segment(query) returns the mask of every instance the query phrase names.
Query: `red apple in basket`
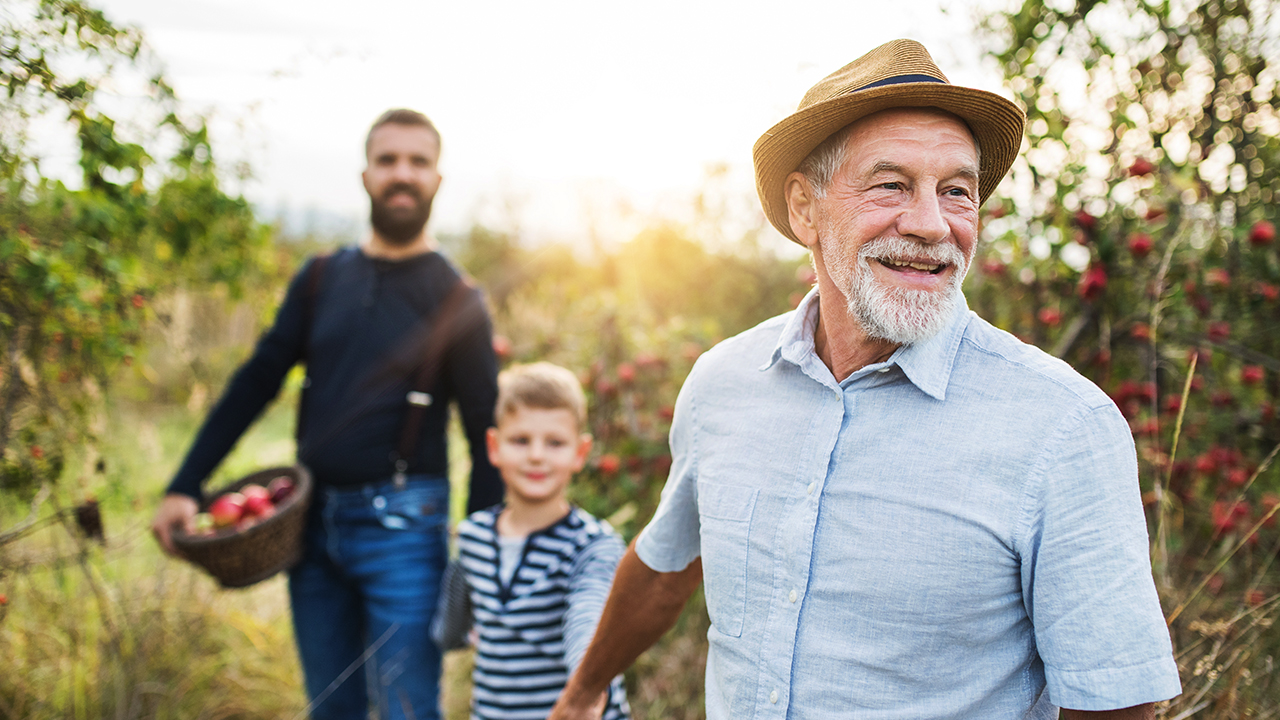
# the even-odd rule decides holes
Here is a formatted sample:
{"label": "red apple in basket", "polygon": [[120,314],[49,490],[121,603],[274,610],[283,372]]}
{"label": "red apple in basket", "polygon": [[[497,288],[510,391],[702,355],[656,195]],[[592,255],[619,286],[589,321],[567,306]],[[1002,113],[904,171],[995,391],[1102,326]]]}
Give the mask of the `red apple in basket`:
{"label": "red apple in basket", "polygon": [[274,514],[275,509],[269,497],[265,496],[254,496],[246,498],[245,509],[245,516],[259,517],[264,518]]}
{"label": "red apple in basket", "polygon": [[274,508],[269,490],[261,485],[249,484],[240,489],[245,498],[244,510],[246,515],[257,516],[261,517],[273,512]]}
{"label": "red apple in basket", "polygon": [[239,492],[230,492],[219,497],[209,506],[208,511],[217,527],[225,527],[233,525],[240,520],[244,513],[245,497]]}
{"label": "red apple in basket", "polygon": [[270,494],[270,498],[273,503],[278,504],[288,497],[295,490],[295,482],[290,476],[279,476],[270,481],[267,487]]}

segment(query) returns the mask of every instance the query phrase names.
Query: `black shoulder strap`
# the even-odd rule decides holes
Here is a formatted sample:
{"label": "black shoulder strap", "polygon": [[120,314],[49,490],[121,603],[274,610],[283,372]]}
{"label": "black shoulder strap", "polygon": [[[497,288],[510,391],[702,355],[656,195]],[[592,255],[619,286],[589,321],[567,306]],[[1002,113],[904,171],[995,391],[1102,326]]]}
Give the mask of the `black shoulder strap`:
{"label": "black shoulder strap", "polygon": [[405,472],[416,456],[422,420],[428,406],[434,402],[428,391],[439,376],[447,349],[466,324],[464,307],[474,288],[466,279],[460,277],[451,289],[435,316],[435,321],[424,345],[424,358],[413,378],[412,387],[406,398],[407,406],[394,462],[395,468],[394,482],[398,485],[403,484]]}
{"label": "black shoulder strap", "polygon": [[[309,347],[315,315],[318,293],[324,270],[331,255],[322,253],[314,258],[308,269],[303,297],[303,315],[301,331],[300,359],[308,365]],[[298,407],[298,413],[295,429],[295,437],[299,442],[303,436],[305,411],[310,383],[309,369],[303,381]]]}

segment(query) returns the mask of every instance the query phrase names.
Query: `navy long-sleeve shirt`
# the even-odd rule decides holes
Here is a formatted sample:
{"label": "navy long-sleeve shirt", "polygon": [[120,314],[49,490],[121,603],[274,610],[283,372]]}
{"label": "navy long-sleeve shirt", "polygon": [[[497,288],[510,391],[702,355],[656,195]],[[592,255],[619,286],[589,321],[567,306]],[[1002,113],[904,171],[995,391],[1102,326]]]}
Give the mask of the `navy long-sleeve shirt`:
{"label": "navy long-sleeve shirt", "polygon": [[[352,486],[390,479],[414,372],[425,357],[424,345],[438,311],[461,275],[445,258],[434,251],[395,262],[371,258],[356,248],[343,248],[328,259],[312,298],[310,332],[306,328],[311,260],[293,278],[272,327],[262,336],[249,360],[237,371],[199,432],[168,491],[200,498],[200,486],[267,404],[276,397],[289,370],[299,361],[306,362],[308,382],[300,415],[299,460],[309,468],[318,486]],[[491,324],[477,290],[459,312],[464,321],[447,349],[420,427],[420,436],[408,472],[448,475],[446,431],[449,401],[456,399],[469,445],[472,463],[469,512],[501,501],[503,485],[487,459],[484,434],[493,421],[497,365],[492,346]]]}

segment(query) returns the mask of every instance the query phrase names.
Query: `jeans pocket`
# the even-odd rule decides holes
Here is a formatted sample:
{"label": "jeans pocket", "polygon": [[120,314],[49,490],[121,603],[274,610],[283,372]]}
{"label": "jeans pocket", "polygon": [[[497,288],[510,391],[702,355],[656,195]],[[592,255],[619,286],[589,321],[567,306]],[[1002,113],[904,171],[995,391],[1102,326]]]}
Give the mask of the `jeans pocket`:
{"label": "jeans pocket", "polygon": [[698,481],[698,501],[700,524],[700,540],[706,600],[712,627],[722,634],[738,638],[742,632],[746,606],[746,589],[751,518],[758,493],[758,489]]}
{"label": "jeans pocket", "polygon": [[449,495],[447,486],[440,488],[411,488],[388,493],[375,499],[374,504],[380,524],[389,529],[423,532],[443,529],[447,521]]}

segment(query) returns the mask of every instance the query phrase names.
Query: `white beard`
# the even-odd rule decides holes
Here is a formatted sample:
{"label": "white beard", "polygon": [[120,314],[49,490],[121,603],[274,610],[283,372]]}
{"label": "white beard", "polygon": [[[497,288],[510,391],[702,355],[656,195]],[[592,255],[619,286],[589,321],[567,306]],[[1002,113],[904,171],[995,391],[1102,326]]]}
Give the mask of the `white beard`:
{"label": "white beard", "polygon": [[[881,237],[860,246],[855,262],[849,263],[845,243],[832,243],[843,246],[833,253],[827,253],[825,245],[823,259],[829,275],[844,294],[849,314],[856,319],[869,337],[903,345],[909,345],[927,340],[937,334],[946,326],[959,303],[962,282],[968,268],[968,259],[954,245],[947,243],[932,244],[918,243],[898,237]],[[954,268],[946,287],[939,291],[902,289],[882,283],[869,266],[874,259],[925,258],[934,262],[951,264]]]}

